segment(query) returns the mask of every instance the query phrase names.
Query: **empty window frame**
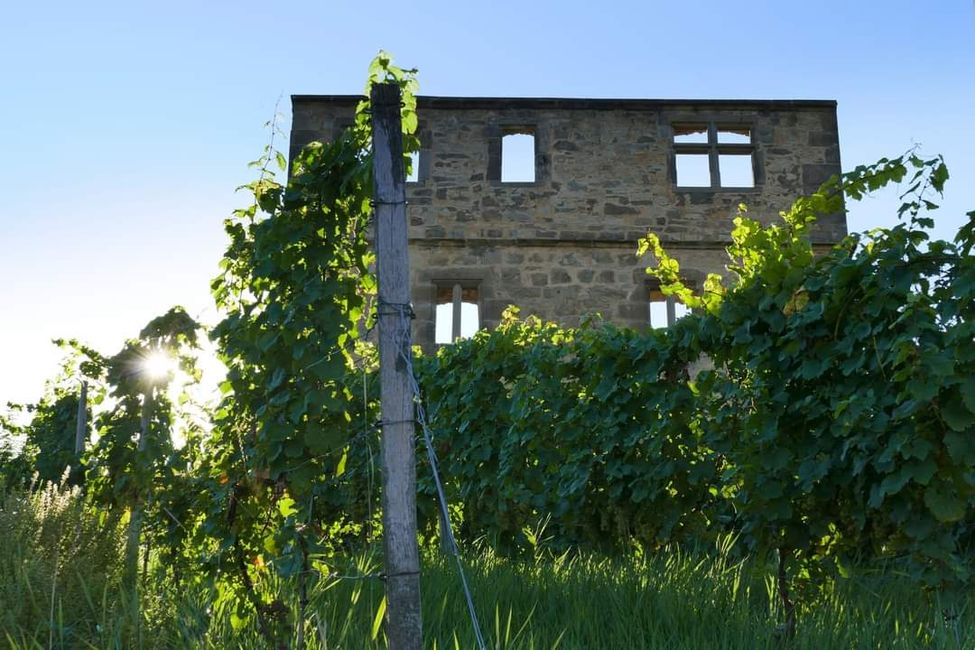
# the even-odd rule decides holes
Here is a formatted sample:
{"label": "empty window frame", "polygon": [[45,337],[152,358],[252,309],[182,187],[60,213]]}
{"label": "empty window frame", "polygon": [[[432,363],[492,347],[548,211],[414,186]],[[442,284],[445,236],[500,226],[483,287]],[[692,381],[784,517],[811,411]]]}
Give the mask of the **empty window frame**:
{"label": "empty window frame", "polygon": [[500,180],[504,183],[534,183],[536,179],[536,156],[535,133],[534,127],[507,127],[502,131],[501,144]]}
{"label": "empty window frame", "polygon": [[447,344],[460,339],[471,337],[480,327],[479,289],[476,283],[464,282],[444,282],[436,285],[435,338],[435,344]]}
{"label": "empty window frame", "polygon": [[416,183],[420,181],[420,157],[421,155],[419,150],[410,153],[410,164],[408,172],[405,179],[407,183]]}
{"label": "empty window frame", "polygon": [[668,296],[663,293],[658,280],[650,280],[648,284],[648,324],[653,328],[663,328],[671,326],[679,319],[689,313],[689,309],[674,296]]}
{"label": "empty window frame", "polygon": [[673,125],[673,143],[676,186],[683,188],[738,189],[755,187],[755,153],[751,127],[746,125],[725,125],[719,122],[701,122],[697,123],[679,123]]}

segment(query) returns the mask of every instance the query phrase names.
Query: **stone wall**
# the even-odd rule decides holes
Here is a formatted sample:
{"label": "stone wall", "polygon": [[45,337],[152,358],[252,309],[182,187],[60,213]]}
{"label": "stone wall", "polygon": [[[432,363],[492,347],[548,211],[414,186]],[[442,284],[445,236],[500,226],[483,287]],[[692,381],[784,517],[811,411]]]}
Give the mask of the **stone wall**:
{"label": "stone wall", "polygon": [[[636,327],[646,325],[648,313],[646,263],[636,257],[636,241],[650,230],[657,233],[693,281],[722,270],[726,259],[723,250],[738,203],[748,204],[750,215],[768,224],[800,194],[810,192],[840,168],[835,101],[742,101],[497,99],[421,97],[419,103],[421,149],[418,181],[408,184],[412,288],[416,317],[416,340],[428,348],[432,344],[437,287],[460,281],[477,287],[482,326],[495,326],[505,305],[518,304],[523,311],[573,325],[586,314],[598,312],[609,320]],[[752,188],[685,188],[676,186],[674,127],[689,124],[749,130],[754,184]],[[291,152],[313,139],[331,139],[350,121],[357,98],[348,96],[295,96]],[[532,131],[535,139],[535,182],[509,183],[500,180],[501,139],[505,132]],[[847,234],[843,215],[824,216],[812,237],[825,246]]]}

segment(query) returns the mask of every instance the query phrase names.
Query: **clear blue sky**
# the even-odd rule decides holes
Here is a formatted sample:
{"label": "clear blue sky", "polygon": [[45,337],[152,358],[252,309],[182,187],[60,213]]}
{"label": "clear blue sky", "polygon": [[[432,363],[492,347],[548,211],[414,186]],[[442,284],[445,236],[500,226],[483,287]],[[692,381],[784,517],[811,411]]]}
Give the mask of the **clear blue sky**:
{"label": "clear blue sky", "polygon": [[[838,100],[842,160],[846,167],[898,154],[918,142],[926,154],[943,153],[953,174],[939,220],[939,235],[950,237],[975,202],[975,8],[973,0],[793,3],[683,0],[670,2],[412,2],[385,6],[360,2],[43,2],[6,2],[0,27],[0,246],[0,401],[35,399],[59,356],[49,339],[75,336],[112,353],[148,320],[177,302],[212,321],[208,284],[224,246],[222,219],[246,200],[233,189],[251,178],[245,163],[258,155],[267,135],[262,128],[279,100],[287,131],[290,94],[360,93],[368,63],[380,47],[391,51],[401,65],[418,67],[424,94],[671,98],[821,98]],[[891,224],[896,198],[888,194],[870,203],[852,206],[852,229]]]}

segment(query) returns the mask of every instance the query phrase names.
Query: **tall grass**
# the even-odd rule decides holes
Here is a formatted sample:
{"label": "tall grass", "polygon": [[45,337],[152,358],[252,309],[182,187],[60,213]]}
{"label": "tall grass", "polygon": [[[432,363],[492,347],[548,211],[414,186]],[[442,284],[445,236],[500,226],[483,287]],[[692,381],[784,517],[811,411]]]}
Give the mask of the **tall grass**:
{"label": "tall grass", "polygon": [[[73,647],[81,639],[102,638],[112,634],[125,643],[137,643],[138,639],[121,634],[120,629],[137,629],[138,616],[131,606],[131,599],[119,602],[121,532],[117,518],[99,516],[87,510],[77,489],[49,484],[26,492],[12,491],[0,494],[0,629],[5,640],[16,647]],[[128,612],[122,603],[129,603]]]}
{"label": "tall grass", "polygon": [[[776,599],[760,562],[737,560],[728,545],[698,553],[672,549],[652,555],[611,558],[585,555],[550,556],[541,550],[533,559],[515,562],[483,549],[469,553],[468,569],[480,619],[492,648],[696,649],[829,648],[975,648],[975,617],[970,602],[950,628],[942,622],[938,608],[895,574],[887,573],[830,584],[820,602],[803,612],[797,637],[790,642],[776,634]],[[28,492],[11,492],[0,498],[0,643],[17,648],[266,648],[252,623],[235,630],[228,613],[213,607],[215,593],[203,586],[176,588],[149,578],[141,595],[141,613],[121,586],[125,533],[117,520],[84,508],[77,493],[54,485]],[[304,636],[309,649],[384,648],[383,635],[374,628],[383,597],[383,583],[374,577],[320,579],[311,591]],[[476,647],[453,563],[431,550],[425,555],[422,582],[425,647],[447,649]],[[343,576],[369,576],[379,572],[378,557],[367,553],[354,558],[333,560],[332,570]]]}

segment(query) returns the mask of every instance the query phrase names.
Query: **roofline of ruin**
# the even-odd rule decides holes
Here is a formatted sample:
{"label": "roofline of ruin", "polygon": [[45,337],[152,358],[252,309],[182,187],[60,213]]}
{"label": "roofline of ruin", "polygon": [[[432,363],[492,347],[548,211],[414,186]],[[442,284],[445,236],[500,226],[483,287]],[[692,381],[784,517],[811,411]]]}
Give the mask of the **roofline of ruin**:
{"label": "roofline of ruin", "polygon": [[[794,110],[814,108],[836,109],[837,100],[805,99],[646,99],[594,98],[486,97],[417,96],[418,107],[430,109],[511,109],[584,110],[657,110],[678,107],[687,107],[720,109],[777,110]],[[359,95],[307,95],[297,94],[291,96],[293,104],[304,103],[319,103],[343,105],[353,105],[366,98]]]}

